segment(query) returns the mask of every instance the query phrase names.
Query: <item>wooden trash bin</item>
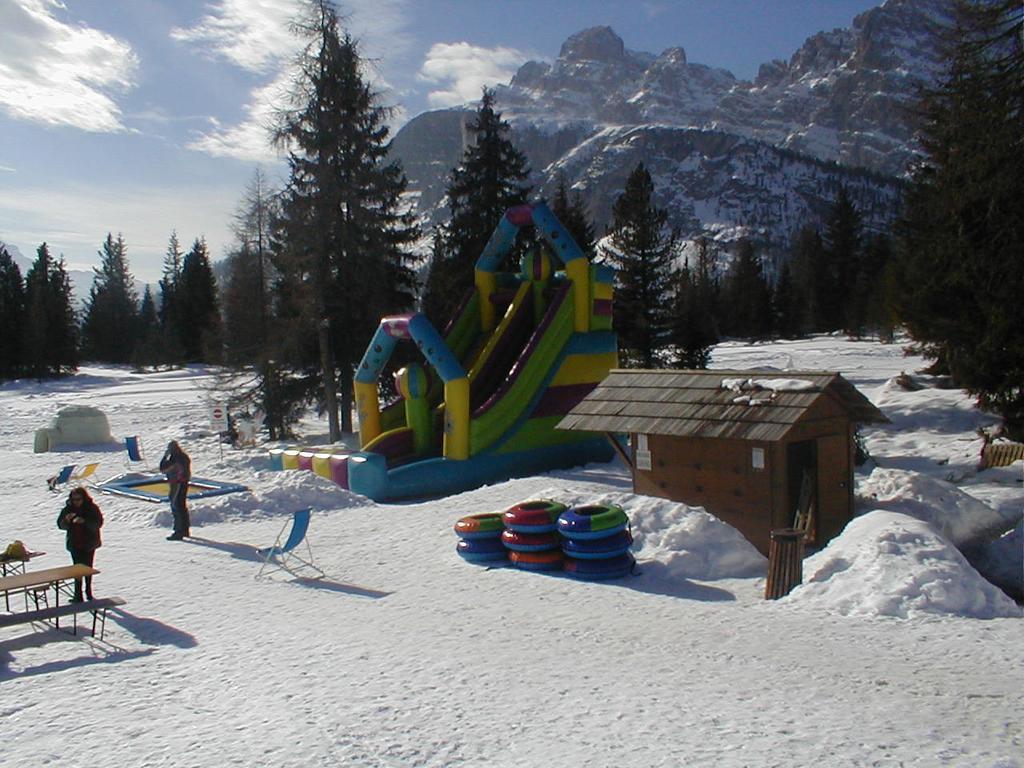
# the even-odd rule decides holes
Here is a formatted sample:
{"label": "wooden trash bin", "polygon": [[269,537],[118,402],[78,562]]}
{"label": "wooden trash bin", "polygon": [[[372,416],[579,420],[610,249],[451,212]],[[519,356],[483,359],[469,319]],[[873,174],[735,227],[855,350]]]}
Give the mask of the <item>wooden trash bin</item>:
{"label": "wooden trash bin", "polygon": [[772,530],[770,534],[769,562],[765,593],[765,599],[777,599],[785,596],[796,586],[802,582],[802,563],[804,551],[804,532],[789,528]]}

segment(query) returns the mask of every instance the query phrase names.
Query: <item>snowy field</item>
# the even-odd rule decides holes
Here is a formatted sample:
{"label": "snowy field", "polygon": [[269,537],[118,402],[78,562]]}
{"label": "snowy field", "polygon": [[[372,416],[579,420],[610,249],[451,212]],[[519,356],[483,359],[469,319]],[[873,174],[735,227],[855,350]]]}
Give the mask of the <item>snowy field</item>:
{"label": "snowy field", "polygon": [[[116,438],[138,434],[153,464],[170,438],[181,441],[198,476],[245,483],[252,492],[192,501],[192,541],[170,543],[168,506],[95,493],[106,518],[94,591],[128,599],[108,620],[105,643],[29,624],[0,630],[1,766],[303,766],[722,766],[952,766],[1024,768],[1024,624],[1019,606],[981,576],[960,552],[998,581],[1021,584],[1021,528],[989,544],[991,530],[1011,528],[1024,511],[1023,464],[978,473],[979,428],[994,424],[962,394],[916,374],[924,389],[906,392],[892,378],[923,366],[896,346],[817,337],[809,341],[717,347],[712,367],[838,370],[894,422],[864,432],[873,461],[857,475],[858,518],[829,547],[805,560],[805,584],[781,601],[763,601],[766,561],[737,532],[696,508],[631,494],[628,474],[616,463],[516,480],[425,503],[377,505],[307,473],[266,471],[266,447],[238,450],[220,444],[208,433],[207,370],[140,375],[115,367],[83,367],[77,376],[59,382],[0,385],[0,483],[4,489],[0,547],[15,538],[47,554],[31,563],[35,569],[70,563],[54,519],[66,496],[50,494],[44,480],[64,464],[101,460],[99,479],[126,471],[120,447],[32,454],[32,435],[67,404],[101,407]],[[455,520],[539,496],[569,503],[615,501],[629,512],[639,574],[606,583],[468,564],[455,555]],[[293,509],[314,505],[310,536],[317,562],[329,576],[319,583],[256,578],[255,547],[271,544]],[[302,425],[310,441],[322,440],[325,424],[312,418]]]}

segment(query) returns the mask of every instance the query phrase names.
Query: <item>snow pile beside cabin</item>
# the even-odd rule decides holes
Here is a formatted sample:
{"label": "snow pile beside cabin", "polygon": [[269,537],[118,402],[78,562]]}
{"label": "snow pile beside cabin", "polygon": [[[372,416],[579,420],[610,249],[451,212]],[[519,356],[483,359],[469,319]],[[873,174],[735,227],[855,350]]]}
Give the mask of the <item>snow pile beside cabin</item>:
{"label": "snow pile beside cabin", "polygon": [[857,490],[861,506],[902,513],[930,524],[937,532],[960,548],[976,546],[1000,536],[1019,522],[1024,511],[1019,509],[1012,513],[1008,510],[999,511],[962,490],[950,482],[924,474],[895,469],[876,468],[868,477],[859,480]]}
{"label": "snow pile beside cabin", "polygon": [[928,614],[967,616],[982,619],[1022,617],[1022,610],[1007,595],[980,576],[957,549],[925,522],[904,514],[882,510],[874,510],[851,522],[824,550],[804,560],[804,583],[781,601],[846,615],[883,616],[913,618]]}

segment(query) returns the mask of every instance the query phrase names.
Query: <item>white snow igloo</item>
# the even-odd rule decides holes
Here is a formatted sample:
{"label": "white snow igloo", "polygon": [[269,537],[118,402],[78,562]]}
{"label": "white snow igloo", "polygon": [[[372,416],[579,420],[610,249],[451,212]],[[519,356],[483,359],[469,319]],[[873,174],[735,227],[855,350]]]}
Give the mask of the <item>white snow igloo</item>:
{"label": "white snow igloo", "polygon": [[88,406],[70,406],[60,410],[49,428],[38,429],[35,434],[34,453],[49,452],[61,444],[82,445],[113,442],[108,421],[104,413],[96,408]]}

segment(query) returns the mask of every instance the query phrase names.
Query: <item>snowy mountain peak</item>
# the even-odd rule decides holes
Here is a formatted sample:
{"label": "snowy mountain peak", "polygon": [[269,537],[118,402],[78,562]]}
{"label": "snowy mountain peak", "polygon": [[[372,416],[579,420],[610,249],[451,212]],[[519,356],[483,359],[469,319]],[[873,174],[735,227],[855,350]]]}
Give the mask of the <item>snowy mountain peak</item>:
{"label": "snowy mountain peak", "polygon": [[[554,62],[530,61],[523,65],[509,84],[495,87],[495,104],[513,127],[512,140],[527,156],[539,195],[551,192],[559,172],[575,189],[585,192],[598,229],[604,228],[613,201],[634,164],[642,159],[654,178],[657,204],[669,207],[671,220],[687,237],[708,236],[725,243],[740,236],[755,236],[766,243],[783,244],[794,226],[810,222],[829,207],[839,186],[859,189],[869,227],[885,227],[899,183],[916,153],[914,133],[904,117],[920,83],[934,80],[939,59],[936,31],[953,0],[889,0],[855,18],[850,27],[812,34],[795,53],[763,64],[754,82],[739,80],[729,71],[690,61],[682,47],[671,47],[658,55],[630,50],[611,27],[596,25],[568,37]],[[393,147],[419,197],[420,212],[438,219],[446,172],[461,160],[461,143],[439,140],[439,127],[458,135],[467,106],[413,118],[396,136]]]}
{"label": "snowy mountain peak", "polygon": [[568,61],[595,61],[612,62],[619,61],[625,58],[625,46],[623,41],[609,26],[596,26],[581,31],[569,37],[561,47],[559,58]]}

